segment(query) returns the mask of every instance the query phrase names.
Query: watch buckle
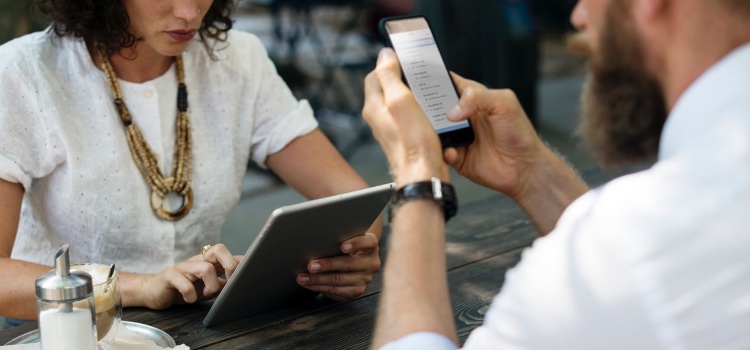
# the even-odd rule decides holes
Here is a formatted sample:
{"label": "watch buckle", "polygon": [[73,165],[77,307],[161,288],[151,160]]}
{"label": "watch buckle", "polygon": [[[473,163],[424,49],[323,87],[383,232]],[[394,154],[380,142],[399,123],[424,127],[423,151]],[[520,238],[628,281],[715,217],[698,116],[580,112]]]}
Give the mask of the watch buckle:
{"label": "watch buckle", "polygon": [[431,179],[431,183],[432,187],[433,197],[435,200],[442,201],[443,197],[442,188],[442,184],[440,180],[436,177],[432,177]]}

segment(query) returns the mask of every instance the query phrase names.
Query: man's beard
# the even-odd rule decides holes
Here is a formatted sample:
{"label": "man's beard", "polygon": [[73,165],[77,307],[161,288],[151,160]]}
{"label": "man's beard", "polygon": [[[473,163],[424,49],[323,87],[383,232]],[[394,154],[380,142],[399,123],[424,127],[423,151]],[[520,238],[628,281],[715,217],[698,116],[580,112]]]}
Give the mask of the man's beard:
{"label": "man's beard", "polygon": [[598,49],[592,56],[591,72],[587,78],[582,97],[583,120],[580,131],[584,139],[602,166],[607,167],[622,167],[655,160],[657,155],[661,133],[667,116],[664,95],[659,84],[653,76],[646,71],[645,63],[641,54],[642,48],[625,1],[616,0],[611,2],[607,9]]}

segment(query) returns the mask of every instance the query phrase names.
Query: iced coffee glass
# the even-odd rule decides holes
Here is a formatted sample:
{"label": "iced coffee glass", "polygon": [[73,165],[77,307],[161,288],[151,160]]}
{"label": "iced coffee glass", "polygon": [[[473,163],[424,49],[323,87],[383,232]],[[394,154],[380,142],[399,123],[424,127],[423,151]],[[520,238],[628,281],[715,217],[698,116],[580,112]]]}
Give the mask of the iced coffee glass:
{"label": "iced coffee glass", "polygon": [[118,275],[116,270],[109,276],[111,265],[92,263],[76,264],[70,266],[71,270],[81,270],[91,275],[93,282],[97,334],[99,340],[114,340],[116,333],[121,321],[122,309],[122,304],[120,295]]}

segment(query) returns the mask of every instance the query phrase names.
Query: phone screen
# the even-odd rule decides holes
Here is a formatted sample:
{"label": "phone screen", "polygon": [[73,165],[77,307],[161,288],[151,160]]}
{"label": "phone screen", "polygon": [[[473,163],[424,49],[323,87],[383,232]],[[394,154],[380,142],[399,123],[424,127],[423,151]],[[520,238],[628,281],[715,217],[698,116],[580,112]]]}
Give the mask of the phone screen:
{"label": "phone screen", "polygon": [[456,123],[448,120],[446,115],[458,102],[459,98],[456,91],[432,33],[426,20],[422,17],[411,17],[384,22],[384,28],[389,37],[390,43],[396,53],[404,75],[420,106],[427,116],[435,130],[440,134],[464,128],[470,128],[470,124],[466,121]]}

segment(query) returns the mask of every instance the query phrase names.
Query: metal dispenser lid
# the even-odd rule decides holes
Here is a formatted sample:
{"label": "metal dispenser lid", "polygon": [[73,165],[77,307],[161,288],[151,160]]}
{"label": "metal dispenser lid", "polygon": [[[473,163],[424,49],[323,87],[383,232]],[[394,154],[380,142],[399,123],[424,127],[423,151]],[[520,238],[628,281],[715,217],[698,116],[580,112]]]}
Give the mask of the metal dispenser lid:
{"label": "metal dispenser lid", "polygon": [[55,256],[55,269],[39,277],[35,282],[36,288],[36,294],[39,299],[50,301],[75,301],[87,298],[92,294],[93,290],[92,277],[87,273],[78,270],[70,271],[69,254],[69,245],[65,243],[58,251]]}

